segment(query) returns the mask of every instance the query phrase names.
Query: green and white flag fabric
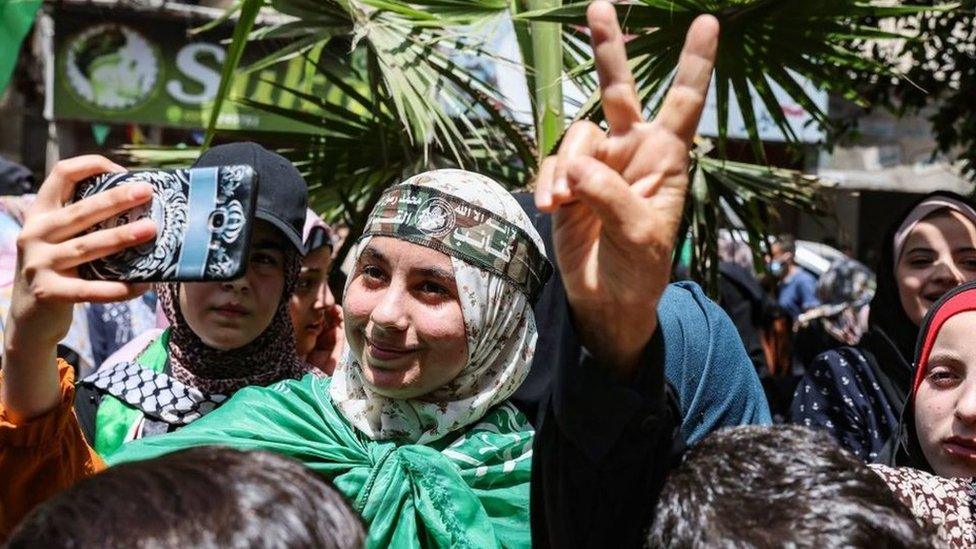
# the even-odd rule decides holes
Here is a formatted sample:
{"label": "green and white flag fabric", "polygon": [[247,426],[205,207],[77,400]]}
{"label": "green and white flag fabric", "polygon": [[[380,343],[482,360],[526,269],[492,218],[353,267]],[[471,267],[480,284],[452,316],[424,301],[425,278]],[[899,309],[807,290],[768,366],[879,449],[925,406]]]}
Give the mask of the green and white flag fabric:
{"label": "green and white flag fabric", "polygon": [[9,83],[16,65],[22,43],[32,25],[43,0],[0,0],[0,95],[2,95]]}
{"label": "green and white flag fabric", "polygon": [[371,440],[349,424],[329,397],[330,380],[307,375],[304,379],[278,382],[266,388],[252,387],[243,389],[221,407],[176,432],[142,439],[125,445],[107,459],[109,464],[147,459],[186,448],[204,445],[224,445],[249,450],[265,450],[291,456],[332,481],[350,500],[368,527],[368,548],[521,548],[530,546],[529,493],[533,432],[525,417],[508,402],[494,408],[472,426],[430,444],[404,444]]}

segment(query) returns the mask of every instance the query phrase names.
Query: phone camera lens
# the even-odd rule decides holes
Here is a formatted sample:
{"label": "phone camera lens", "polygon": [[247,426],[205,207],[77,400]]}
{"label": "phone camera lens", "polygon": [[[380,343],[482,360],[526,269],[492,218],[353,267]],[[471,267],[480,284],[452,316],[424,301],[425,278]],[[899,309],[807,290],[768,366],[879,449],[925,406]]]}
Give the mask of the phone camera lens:
{"label": "phone camera lens", "polygon": [[218,230],[224,226],[225,222],[225,215],[221,212],[213,212],[209,220],[209,226],[211,230]]}

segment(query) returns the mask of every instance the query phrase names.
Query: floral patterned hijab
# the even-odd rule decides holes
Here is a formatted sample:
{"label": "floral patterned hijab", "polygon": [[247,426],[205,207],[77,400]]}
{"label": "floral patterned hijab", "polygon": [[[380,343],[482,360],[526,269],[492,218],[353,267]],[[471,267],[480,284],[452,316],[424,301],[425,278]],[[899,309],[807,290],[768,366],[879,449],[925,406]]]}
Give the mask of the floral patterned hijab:
{"label": "floral patterned hijab", "polygon": [[296,354],[293,327],[289,313],[289,299],[297,283],[301,258],[297,250],[288,247],[284,258],[285,282],[284,289],[274,316],[268,327],[255,339],[242,347],[225,351],[208,346],[192,329],[186,321],[179,307],[180,283],[162,283],[155,285],[161,307],[170,325],[168,352],[173,377],[185,384],[213,394],[229,395],[249,385],[267,385],[283,379],[297,379],[312,370]]}
{"label": "floral patterned hijab", "polygon": [[417,175],[388,190],[372,213],[356,252],[356,259],[373,236],[390,236],[441,251],[451,257],[467,338],[468,362],[455,379],[420,399],[392,399],[373,392],[364,381],[360,361],[348,345],[334,374],[329,394],[347,421],[371,439],[426,444],[478,421],[490,409],[508,399],[524,380],[532,362],[537,336],[532,300],[551,272],[542,240],[518,202],[500,185],[487,177],[461,170],[437,170]]}

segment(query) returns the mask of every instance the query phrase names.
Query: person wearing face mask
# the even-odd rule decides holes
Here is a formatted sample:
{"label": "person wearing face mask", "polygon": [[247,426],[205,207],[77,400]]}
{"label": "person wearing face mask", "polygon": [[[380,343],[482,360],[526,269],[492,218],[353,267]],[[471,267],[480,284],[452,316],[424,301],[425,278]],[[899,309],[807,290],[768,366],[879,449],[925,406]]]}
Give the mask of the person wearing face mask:
{"label": "person wearing face mask", "polygon": [[976,277],[976,210],[961,196],[946,192],[936,192],[922,198],[893,224],[885,240],[876,274],[877,288],[870,305],[868,329],[857,346],[842,347],[823,353],[814,360],[796,390],[791,412],[793,423],[829,430],[842,445],[866,461],[875,462],[883,460],[882,449],[897,429],[899,412],[905,407],[911,387],[913,346],[923,317],[935,301],[949,290]]}
{"label": "person wearing face mask", "polygon": [[772,260],[769,265],[769,273],[778,280],[777,303],[789,316],[793,323],[804,312],[820,305],[816,290],[817,278],[795,263],[796,242],[792,235],[782,235],[772,244],[771,251]]}

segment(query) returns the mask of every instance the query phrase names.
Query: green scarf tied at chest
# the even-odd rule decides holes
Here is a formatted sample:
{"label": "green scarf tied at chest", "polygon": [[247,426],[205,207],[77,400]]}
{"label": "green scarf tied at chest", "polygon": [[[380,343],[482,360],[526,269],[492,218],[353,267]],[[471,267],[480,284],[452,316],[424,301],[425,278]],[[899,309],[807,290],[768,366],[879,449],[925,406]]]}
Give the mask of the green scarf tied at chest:
{"label": "green scarf tied at chest", "polygon": [[109,459],[110,464],[147,459],[185,448],[204,445],[225,445],[243,449],[259,449],[291,456],[332,481],[349,499],[368,525],[368,547],[529,547],[529,485],[533,431],[525,418],[513,405],[505,403],[491,410],[481,420],[458,433],[426,445],[372,441],[351,427],[329,398],[330,380],[307,376],[299,381],[283,381],[266,388],[246,388],[217,410],[174,433],[140,440],[126,445]]}

